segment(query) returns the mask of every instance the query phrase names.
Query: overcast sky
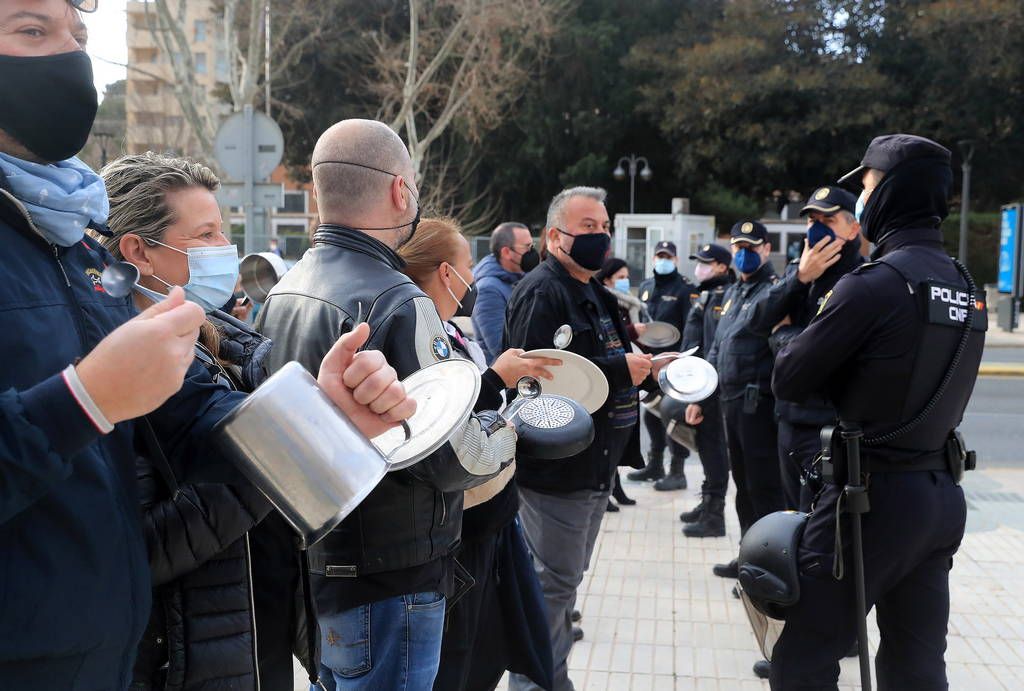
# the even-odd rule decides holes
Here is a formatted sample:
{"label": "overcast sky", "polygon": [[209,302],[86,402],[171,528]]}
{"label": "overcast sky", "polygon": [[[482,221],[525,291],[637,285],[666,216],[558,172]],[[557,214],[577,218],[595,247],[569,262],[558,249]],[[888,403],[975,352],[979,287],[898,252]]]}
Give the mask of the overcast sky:
{"label": "overcast sky", "polygon": [[127,60],[126,31],[126,0],[99,0],[98,8],[95,13],[82,13],[89,32],[88,51],[92,58],[95,84],[101,99],[107,84],[125,78],[127,69],[114,63],[124,64]]}

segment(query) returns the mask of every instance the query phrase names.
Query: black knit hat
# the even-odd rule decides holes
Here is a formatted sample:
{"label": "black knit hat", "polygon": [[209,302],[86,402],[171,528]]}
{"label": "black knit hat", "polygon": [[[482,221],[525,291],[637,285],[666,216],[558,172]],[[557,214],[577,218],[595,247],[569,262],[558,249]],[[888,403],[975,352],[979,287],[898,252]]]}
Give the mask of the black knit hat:
{"label": "black knit hat", "polygon": [[614,274],[627,265],[626,261],[617,257],[609,257],[604,263],[601,268],[593,275],[598,281],[603,283],[608,277]]}

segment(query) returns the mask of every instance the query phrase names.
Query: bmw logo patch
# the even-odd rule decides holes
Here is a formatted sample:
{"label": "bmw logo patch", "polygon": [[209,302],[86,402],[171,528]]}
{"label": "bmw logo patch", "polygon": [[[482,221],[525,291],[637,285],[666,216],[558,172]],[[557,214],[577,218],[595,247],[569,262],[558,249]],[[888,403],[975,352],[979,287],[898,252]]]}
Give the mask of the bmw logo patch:
{"label": "bmw logo patch", "polygon": [[437,360],[446,360],[450,357],[451,353],[450,345],[444,337],[438,336],[433,339],[432,346],[432,351]]}

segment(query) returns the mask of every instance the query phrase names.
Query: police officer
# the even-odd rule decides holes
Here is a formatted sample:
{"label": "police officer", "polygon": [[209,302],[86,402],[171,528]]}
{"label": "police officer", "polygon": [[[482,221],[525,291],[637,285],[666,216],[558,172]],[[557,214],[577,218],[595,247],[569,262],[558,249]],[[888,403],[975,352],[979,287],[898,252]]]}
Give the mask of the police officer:
{"label": "police officer", "polygon": [[[770,342],[774,353],[802,331],[816,314],[820,303],[841,277],[862,264],[860,226],[855,217],[856,196],[838,186],[827,186],[815,190],[800,214],[807,217],[808,230],[801,255],[787,265],[784,278],[771,288],[757,310],[755,327],[768,330],[782,323],[773,333]],[[835,410],[820,395],[801,404],[777,399],[779,463],[786,508],[809,510],[816,484],[811,465],[820,448],[820,429],[834,422]]]}
{"label": "police officer", "polygon": [[[680,520],[684,522],[683,533],[690,537],[720,537],[725,535],[724,507],[728,480],[728,459],[719,403],[716,394],[699,405],[689,405],[686,422],[696,428],[696,443],[705,477],[701,490],[701,501],[695,508],[680,515]],[[732,260],[729,250],[716,244],[705,244],[690,259],[696,261],[695,277],[698,282],[699,295],[688,315],[683,335],[682,350],[689,350],[696,347],[700,356],[705,356],[713,341],[721,315],[727,289],[735,280],[735,273],[729,268]]]}
{"label": "police officer", "polygon": [[[774,398],[771,391],[772,357],[768,343],[770,329],[754,327],[757,304],[779,279],[769,260],[771,247],[765,226],[757,221],[740,221],[732,227],[730,241],[734,265],[741,278],[728,289],[715,337],[707,359],[717,369],[719,377],[719,394],[724,422],[730,466],[737,489],[736,508],[742,532],[764,515],[780,509],[783,505],[777,458],[777,428],[774,417]],[[736,559],[729,563],[716,565],[713,572],[718,576],[737,578]]]}
{"label": "police officer", "polygon": [[[872,261],[842,278],[824,299],[815,320],[778,355],[773,388],[781,399],[802,401],[815,392],[826,391],[843,421],[858,423],[865,434],[860,457],[871,508],[862,518],[867,607],[876,606],[881,640],[875,663],[880,689],[947,689],[944,656],[949,607],[948,575],[965,526],[965,499],[958,483],[963,466],[962,444],[953,435],[971,395],[982,353],[987,315],[969,299],[969,277],[944,253],[940,223],[945,218],[952,177],[949,150],[918,135],[894,134],[873,139],[859,167],[843,178],[864,184],[856,206],[866,238],[875,244]],[[784,631],[773,652],[771,688],[836,688],[840,657],[852,645],[857,627],[851,576],[836,580],[831,572],[851,559],[837,544],[836,515],[842,486],[828,483],[818,497],[799,550],[801,601],[789,610]],[[850,545],[848,531],[842,530],[842,545]],[[972,330],[964,330],[970,310]]]}
{"label": "police officer", "polygon": [[[666,241],[656,243],[653,264],[654,276],[641,283],[639,290],[640,299],[645,303],[651,320],[669,323],[682,331],[692,302],[697,296],[697,289],[678,272],[677,250],[674,243]],[[651,440],[651,444],[645,468],[628,474],[629,480],[640,481],[655,480],[655,489],[661,491],[685,489],[687,485],[684,470],[685,459],[689,456],[689,449],[668,437],[664,424],[660,418],[648,411],[644,415],[644,423]],[[666,444],[671,454],[669,474],[665,477],[663,461]],[[678,350],[679,342],[661,348],[651,349],[656,353]]]}

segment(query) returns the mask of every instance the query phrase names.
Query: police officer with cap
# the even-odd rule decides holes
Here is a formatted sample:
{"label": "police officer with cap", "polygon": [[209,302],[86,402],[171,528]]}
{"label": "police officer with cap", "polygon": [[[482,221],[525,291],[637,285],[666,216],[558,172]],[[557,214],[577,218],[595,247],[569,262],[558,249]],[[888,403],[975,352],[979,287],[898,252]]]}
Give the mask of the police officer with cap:
{"label": "police officer with cap", "polygon": [[[782,508],[783,503],[777,458],[777,427],[774,417],[774,399],[771,389],[773,359],[768,342],[770,330],[755,326],[756,305],[779,279],[769,260],[771,249],[766,227],[758,221],[739,221],[732,227],[730,243],[735,267],[741,278],[726,291],[719,323],[707,359],[718,370],[719,382],[718,392],[725,426],[730,469],[737,488],[736,507],[742,532],[763,516]],[[726,564],[715,565],[714,572],[717,576],[737,578],[736,559]],[[702,414],[702,406],[696,406],[694,414]]]}
{"label": "police officer with cap", "polygon": [[[859,167],[843,178],[864,185],[856,209],[866,238],[874,244],[873,260],[843,277],[824,298],[816,319],[777,356],[773,387],[779,398],[800,402],[817,392],[826,392],[848,432],[859,426],[864,436],[860,446],[861,478],[844,478],[840,462],[835,463],[836,484],[827,483],[816,501],[799,550],[801,600],[788,611],[784,631],[774,650],[770,680],[773,689],[836,688],[840,657],[851,646],[858,628],[848,525],[859,518],[862,525],[866,608],[876,606],[881,639],[875,663],[880,689],[947,689],[944,655],[949,608],[948,573],[964,532],[966,508],[959,482],[972,457],[955,431],[972,392],[982,354],[987,317],[968,272],[944,253],[940,223],[946,216],[952,177],[949,151],[931,140],[897,133],[873,139]],[[857,516],[843,515],[837,531],[837,514],[848,514],[849,496],[839,504],[845,482],[867,486],[868,511]]]}
{"label": "police officer with cap", "polygon": [[[807,235],[804,241],[802,254],[787,265],[784,278],[770,289],[765,299],[759,303],[755,322],[761,329],[774,329],[770,343],[775,354],[790,340],[803,331],[817,312],[824,297],[841,277],[862,264],[860,226],[855,217],[856,196],[838,186],[827,186],[814,190],[800,214],[807,217]],[[780,471],[787,508],[808,510],[817,484],[811,462],[820,450],[820,429],[834,422],[835,409],[819,395],[801,404],[777,399],[776,412],[779,419],[779,453]]]}
{"label": "police officer with cap", "polygon": [[[724,507],[728,480],[728,460],[720,408],[716,393],[698,406],[688,406],[686,422],[696,428],[696,444],[705,477],[701,490],[701,500],[695,508],[680,515],[680,520],[685,524],[682,530],[687,537],[720,537],[725,535]],[[729,250],[716,244],[705,244],[690,259],[696,262],[695,277],[698,282],[699,295],[689,313],[684,330],[682,349],[686,351],[697,347],[697,355],[705,358],[713,341],[721,315],[727,289],[735,280],[735,274],[730,268],[732,257]]]}
{"label": "police officer with cap", "polygon": [[[697,289],[679,273],[676,245],[669,241],[661,241],[656,244],[653,264],[654,276],[642,282],[639,288],[639,297],[646,305],[651,320],[669,323],[682,331],[692,302],[697,296]],[[684,490],[687,486],[684,470],[685,459],[689,456],[689,450],[683,445],[673,440],[667,435],[664,422],[647,410],[644,414],[644,423],[651,440],[651,444],[646,465],[643,469],[629,473],[627,477],[634,481],[656,480],[654,487],[657,491]],[[664,475],[663,456],[667,444],[671,452],[669,475]],[[679,350],[679,343],[674,343],[660,348],[650,349],[655,353]]]}

